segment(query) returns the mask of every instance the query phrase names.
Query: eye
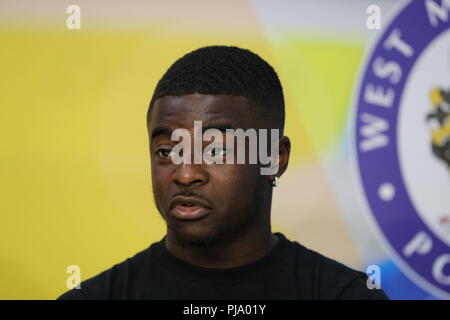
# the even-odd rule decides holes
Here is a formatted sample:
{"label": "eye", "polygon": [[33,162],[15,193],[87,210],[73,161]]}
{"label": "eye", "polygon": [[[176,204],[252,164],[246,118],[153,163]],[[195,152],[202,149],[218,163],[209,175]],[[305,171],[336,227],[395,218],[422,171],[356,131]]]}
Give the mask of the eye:
{"label": "eye", "polygon": [[162,158],[166,158],[172,155],[173,155],[173,153],[172,149],[165,148],[161,148],[159,149],[155,152],[158,156]]}
{"label": "eye", "polygon": [[226,154],[229,151],[225,148],[219,147],[215,146],[217,147],[212,147],[205,151],[206,152],[212,156],[218,156]]}

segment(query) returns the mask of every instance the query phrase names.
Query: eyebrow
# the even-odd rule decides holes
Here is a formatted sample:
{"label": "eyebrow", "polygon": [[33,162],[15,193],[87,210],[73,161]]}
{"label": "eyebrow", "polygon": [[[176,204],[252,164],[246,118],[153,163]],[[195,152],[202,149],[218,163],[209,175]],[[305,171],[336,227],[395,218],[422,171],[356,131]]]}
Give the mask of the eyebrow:
{"label": "eyebrow", "polygon": [[151,139],[152,140],[157,136],[163,135],[171,137],[173,130],[167,127],[160,126],[162,127],[157,127],[152,130]]}
{"label": "eyebrow", "polygon": [[[159,126],[161,127],[157,127],[152,130],[151,138],[152,140],[156,137],[162,135],[166,136],[171,137],[173,131],[171,128],[164,126]],[[237,129],[233,126],[229,124],[210,124],[202,127],[202,133],[209,129],[216,129],[220,131],[225,133],[227,129],[230,129],[235,130]]]}

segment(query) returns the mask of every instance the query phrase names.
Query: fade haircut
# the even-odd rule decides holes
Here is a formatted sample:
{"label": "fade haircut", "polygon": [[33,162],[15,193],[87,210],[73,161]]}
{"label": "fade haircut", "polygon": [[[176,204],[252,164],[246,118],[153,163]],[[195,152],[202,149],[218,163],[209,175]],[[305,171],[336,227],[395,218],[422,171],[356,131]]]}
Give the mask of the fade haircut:
{"label": "fade haircut", "polygon": [[152,97],[147,114],[147,123],[149,123],[152,107],[156,100],[165,96],[181,96],[195,93],[206,94],[222,94],[246,97],[251,105],[259,114],[263,113],[274,120],[277,128],[280,129],[280,133],[284,132],[285,112],[284,97],[281,83],[275,70],[264,60],[256,54],[248,50],[233,46],[206,46],[188,53],[174,62],[159,81]]}

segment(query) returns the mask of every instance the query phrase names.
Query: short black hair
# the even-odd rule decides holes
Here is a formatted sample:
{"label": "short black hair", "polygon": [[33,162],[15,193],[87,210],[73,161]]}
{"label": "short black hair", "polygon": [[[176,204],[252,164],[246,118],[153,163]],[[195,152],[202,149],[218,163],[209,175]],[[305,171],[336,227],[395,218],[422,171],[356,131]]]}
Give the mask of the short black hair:
{"label": "short black hair", "polygon": [[282,85],[275,70],[263,59],[249,50],[233,46],[208,46],[194,50],[175,61],[159,81],[152,97],[147,114],[147,122],[150,118],[150,112],[155,101],[165,96],[181,96],[195,93],[206,94],[222,94],[246,97],[252,106],[274,118],[279,129],[283,132],[285,119],[285,109]]}

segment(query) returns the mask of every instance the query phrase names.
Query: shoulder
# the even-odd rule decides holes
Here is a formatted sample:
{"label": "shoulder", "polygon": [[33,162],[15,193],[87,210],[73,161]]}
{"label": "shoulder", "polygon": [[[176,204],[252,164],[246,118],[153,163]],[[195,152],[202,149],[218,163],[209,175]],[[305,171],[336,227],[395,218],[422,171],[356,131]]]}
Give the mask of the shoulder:
{"label": "shoulder", "polygon": [[68,291],[58,297],[57,300],[96,300],[119,299],[127,299],[130,288],[136,285],[136,281],[147,275],[145,271],[150,263],[151,250],[151,246],[134,255],[134,256],[123,261],[104,271],[93,277],[81,282],[79,289],[75,288]]}
{"label": "shoulder", "polygon": [[308,296],[314,299],[359,299],[363,300],[370,299],[389,299],[381,289],[369,289],[367,285],[368,276],[364,273],[353,269],[337,261],[305,247],[297,242],[291,241],[292,247],[295,253],[299,280],[300,284],[309,288]]}

